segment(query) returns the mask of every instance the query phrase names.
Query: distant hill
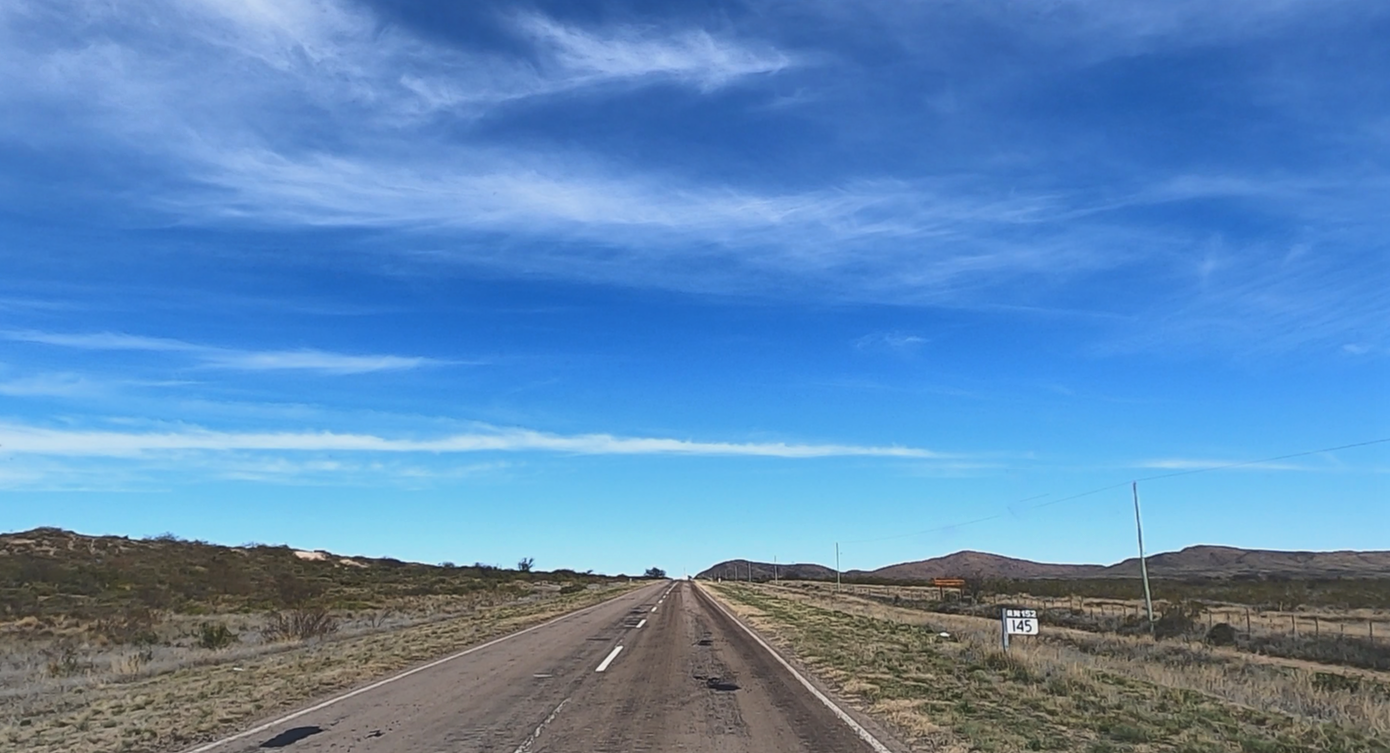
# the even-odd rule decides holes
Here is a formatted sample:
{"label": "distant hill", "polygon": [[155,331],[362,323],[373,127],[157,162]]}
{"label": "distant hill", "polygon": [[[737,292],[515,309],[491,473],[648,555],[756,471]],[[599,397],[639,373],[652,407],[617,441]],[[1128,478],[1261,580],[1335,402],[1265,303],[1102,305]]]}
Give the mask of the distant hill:
{"label": "distant hill", "polygon": [[[1153,555],[1146,559],[1150,575],[1175,578],[1190,577],[1239,577],[1262,576],[1307,577],[1390,577],[1390,551],[1339,551],[1327,552],[1250,550],[1231,547],[1200,545],[1186,548],[1180,551]],[[1141,571],[1137,556],[1105,568],[1104,575],[1108,577],[1138,577]]]}
{"label": "distant hill", "polygon": [[1020,579],[1053,578],[1067,579],[1100,576],[1106,568],[1099,565],[1077,565],[1041,563],[975,551],[962,551],[941,557],[887,566],[873,571],[860,572],[856,571],[857,575],[895,580],[928,580],[932,578],[973,577]]}
{"label": "distant hill", "polygon": [[[1255,550],[1219,546],[1199,545],[1172,552],[1150,555],[1147,562],[1150,575],[1159,578],[1233,578],[1256,577],[1344,578],[1390,578],[1390,551],[1352,551],[1318,552]],[[1137,556],[1112,565],[1042,563],[975,551],[962,551],[945,556],[891,565],[873,570],[849,570],[841,575],[848,580],[924,581],[940,577],[955,577],[989,579],[1066,579],[1139,577],[1140,568]],[[783,579],[834,580],[835,571],[822,565],[781,566]],[[718,564],[701,573],[699,577],[728,579],[735,570],[740,578],[747,578],[748,563],[743,559]],[[771,579],[772,564],[753,562],[753,579]]]}
{"label": "distant hill", "polygon": [[[834,580],[835,570],[821,565],[800,563],[781,564],[752,562],[752,579],[757,580],[771,580],[775,577],[790,580]],[[745,580],[749,578],[750,561],[745,560],[729,560],[715,565],[700,573],[698,577],[713,579],[717,578],[727,580]]]}

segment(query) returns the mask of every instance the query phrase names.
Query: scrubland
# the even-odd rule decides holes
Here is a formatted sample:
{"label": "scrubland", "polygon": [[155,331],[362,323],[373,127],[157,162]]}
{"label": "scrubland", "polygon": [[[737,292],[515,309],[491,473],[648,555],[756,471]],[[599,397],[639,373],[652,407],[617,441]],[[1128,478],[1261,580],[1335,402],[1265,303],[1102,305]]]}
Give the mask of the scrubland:
{"label": "scrubland", "polygon": [[[1155,587],[1156,632],[1161,638],[1224,643],[1253,654],[1390,672],[1390,577],[1315,581],[1157,581]],[[1131,635],[1147,634],[1149,627],[1138,580],[997,581],[959,593],[920,586],[847,584],[844,592],[896,606],[942,613],[995,617],[1003,605],[1035,608],[1044,624],[1092,632]],[[835,586],[821,582],[793,582],[787,586],[829,593]]]}

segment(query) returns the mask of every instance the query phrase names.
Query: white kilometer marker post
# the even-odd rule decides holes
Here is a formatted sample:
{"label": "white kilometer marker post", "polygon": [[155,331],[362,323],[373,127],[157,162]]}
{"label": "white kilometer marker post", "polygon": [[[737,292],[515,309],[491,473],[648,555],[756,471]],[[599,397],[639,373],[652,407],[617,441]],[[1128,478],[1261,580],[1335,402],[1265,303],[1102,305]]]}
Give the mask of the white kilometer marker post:
{"label": "white kilometer marker post", "polygon": [[611,663],[623,649],[623,645],[617,645],[612,651],[601,663],[597,668],[595,672],[603,672],[608,668]]}

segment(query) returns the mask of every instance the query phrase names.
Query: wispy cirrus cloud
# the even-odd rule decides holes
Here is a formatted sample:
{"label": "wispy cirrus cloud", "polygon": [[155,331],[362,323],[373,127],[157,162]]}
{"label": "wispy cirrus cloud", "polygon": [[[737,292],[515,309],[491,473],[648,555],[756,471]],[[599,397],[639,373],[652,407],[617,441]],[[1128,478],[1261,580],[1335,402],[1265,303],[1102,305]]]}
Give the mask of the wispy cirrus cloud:
{"label": "wispy cirrus cloud", "polygon": [[914,334],[895,330],[895,331],[876,332],[864,335],[854,340],[854,348],[863,351],[884,351],[902,354],[911,353],[927,343],[927,338]]}
{"label": "wispy cirrus cloud", "polygon": [[753,442],[715,442],[659,437],[626,437],[603,434],[564,435],[525,429],[498,429],[456,434],[430,439],[394,438],[375,435],[331,432],[231,432],[192,428],[163,432],[124,432],[103,430],[61,429],[0,423],[0,445],[5,453],[54,456],[129,457],[154,453],[188,451],[225,452],[251,451],[451,454],[497,452],[539,452],[584,455],[650,455],[737,456],[800,459],[843,457],[867,457],[917,459],[950,459],[958,456],[913,447]]}
{"label": "wispy cirrus cloud", "polygon": [[246,371],[280,371],[291,370],[314,371],[333,374],[355,374],[382,371],[396,371],[413,369],[442,362],[434,359],[389,355],[352,355],[307,349],[283,351],[236,351],[218,350],[204,353],[202,357],[205,364],[212,367]]}
{"label": "wispy cirrus cloud", "polygon": [[438,483],[485,477],[495,477],[508,471],[513,465],[505,461],[432,464],[373,460],[362,462],[329,458],[303,459],[280,457],[249,457],[237,456],[204,460],[204,469],[208,475],[228,480],[293,485],[336,486],[357,486],[388,485],[418,488]]}
{"label": "wispy cirrus cloud", "polygon": [[83,350],[111,351],[134,351],[188,354],[204,367],[244,371],[269,371],[298,370],[342,375],[405,370],[444,363],[435,359],[394,355],[362,355],[335,353],[312,349],[286,350],[243,350],[210,346],[173,339],[107,332],[97,333],[56,333],[28,330],[0,331],[0,338],[16,341],[50,345]]}
{"label": "wispy cirrus cloud", "polygon": [[[588,29],[536,13],[516,14],[508,25],[519,38],[530,41],[539,60],[432,42],[384,20],[362,5],[341,0],[287,0],[273,4],[230,0],[160,1],[145,4],[136,15],[93,0],[68,0],[54,3],[17,0],[0,9],[0,37],[11,46],[0,58],[0,70],[30,66],[30,76],[5,80],[0,90],[31,97],[92,98],[93,112],[121,118],[128,124],[175,130],[202,110],[209,137],[229,137],[255,113],[239,111],[258,99],[263,105],[297,95],[335,115],[350,110],[370,118],[364,125],[401,125],[403,120],[445,111],[469,117],[506,102],[616,83],[638,84],[671,80],[710,90],[751,75],[772,73],[795,64],[793,57],[764,43],[750,43],[696,29],[666,30],[622,25]],[[220,92],[199,89],[208,80],[220,81]],[[51,84],[67,84],[68,92],[43,92]],[[160,104],[163,112],[139,112],[139,107]]]}
{"label": "wispy cirrus cloud", "polygon": [[[1122,299],[1136,321],[1111,351],[1231,340],[1279,349],[1352,341],[1383,350],[1383,336],[1368,333],[1385,309],[1345,262],[1267,269],[1268,239],[1299,233],[1332,240],[1323,257],[1380,253],[1385,182],[1311,162],[1293,173],[1216,165],[1205,155],[1155,166],[1143,145],[1112,147],[1087,132],[1130,133],[1123,123],[1064,122],[1065,138],[1045,131],[1055,112],[1000,111],[1003,101],[1066,96],[1066,72],[1116,60],[1292,32],[1327,6],[1307,1],[1166,4],[1066,2],[1004,5],[869,3],[879,31],[900,38],[901,70],[877,67],[873,57],[804,52],[778,42],[776,23],[727,30],[727,24],[581,22],[505,9],[493,19],[506,44],[474,45],[412,30],[347,0],[151,2],[137,14],[96,0],[16,0],[0,7],[0,97],[16,105],[0,111],[0,138],[54,153],[89,147],[164,170],[147,185],[115,191],[165,218],[224,229],[367,228],[398,232],[385,251],[503,273],[692,291],[954,306],[1101,307],[1083,286],[1106,274],[1140,280],[1155,290],[1152,305]],[[772,83],[812,68],[825,79],[795,81],[798,90],[809,85],[827,153],[869,131],[882,135],[893,164],[855,157],[833,169],[831,156],[699,170],[586,143],[583,135],[534,128],[515,139],[501,123],[520,105],[561,108],[567,102],[677,89],[709,106],[740,85],[775,98]],[[1308,106],[1308,85],[1270,94],[1260,82],[1288,77],[1264,74],[1221,83],[1225,101],[1258,100],[1289,117],[1342,110]],[[1225,239],[1235,269],[1202,289],[1181,274],[1225,226],[1260,228],[1265,237]],[[995,29],[1024,59],[1005,74],[960,51],[956,32],[983,24]],[[864,31],[842,6],[812,3],[820,27],[783,37],[834,43]],[[962,155],[960,161],[924,159],[919,136],[901,124],[943,125],[943,135],[986,133],[929,150]],[[948,80],[953,106],[925,113],[896,107]],[[1337,1],[1330,11],[1346,24],[1372,4]],[[1182,116],[1225,126],[1232,113],[1215,107]],[[1137,74],[1100,70],[1085,90]],[[1097,110],[1127,111],[1133,102],[1100,98]],[[1084,156],[1053,148],[1068,138],[1083,140]],[[988,136],[1012,129],[1024,138],[1006,146]],[[1129,165],[1122,180],[1096,166]],[[771,1],[759,7],[771,18],[786,8]],[[1208,224],[1200,219],[1226,212],[1233,221]],[[844,99],[844,92],[871,92],[874,100]],[[1303,153],[1272,143],[1268,153]]]}
{"label": "wispy cirrus cloud", "polygon": [[[72,114],[61,129],[38,129],[24,116],[8,122],[13,135],[30,142],[63,134],[119,141],[129,150],[167,161],[182,179],[177,191],[144,189],[154,208],[197,221],[279,227],[368,227],[443,231],[444,256],[467,264],[634,284],[724,291],[760,288],[768,275],[800,278],[803,284],[866,296],[921,290],[933,295],[997,275],[1008,278],[1050,270],[1107,267],[1117,262],[1075,243],[991,237],[991,228],[1034,224],[1067,209],[1045,193],[1002,196],[966,180],[851,179],[814,187],[780,189],[711,183],[620,164],[592,154],[449,140],[419,130],[412,119],[438,112],[465,118],[519,99],[596,86],[674,81],[708,93],[749,77],[773,74],[796,65],[797,57],[764,42],[741,40],[702,29],[620,25],[586,28],[532,13],[511,16],[511,26],[533,45],[534,61],[442,45],[382,24],[364,9],[331,0],[297,0],[274,7],[210,0],[190,5],[154,4],[138,17],[121,16],[100,3],[17,3],[3,17],[0,40],[11,43],[0,64],[10,70],[0,93]],[[280,125],[286,117],[336,132],[351,121],[354,138],[334,144],[295,142]],[[458,239],[497,231],[541,242],[499,253]],[[73,132],[84,119],[91,133]]]}
{"label": "wispy cirrus cloud", "polygon": [[689,82],[704,90],[713,90],[745,76],[774,73],[795,64],[791,56],[766,44],[755,46],[717,37],[702,29],[684,30],[672,34],[649,28],[624,26],[597,32],[559,23],[551,17],[527,12],[516,17],[517,28],[535,40],[544,57],[562,69],[583,76],[592,76],[599,79],[628,80],[650,77],[664,77]]}
{"label": "wispy cirrus cloud", "polygon": [[[511,102],[597,87],[675,81],[709,92],[753,75],[774,73],[795,64],[793,57],[764,43],[751,43],[697,29],[662,30],[624,25],[587,29],[534,13],[515,15],[504,27],[532,45],[531,58],[442,44],[387,23],[363,6],[341,0],[290,0],[272,4],[211,0],[147,3],[136,15],[90,0],[51,3],[17,0],[0,10],[0,37],[9,47],[0,58],[0,71],[29,74],[6,77],[0,91],[22,99],[48,101],[100,119],[104,135],[142,136],[157,132],[171,140],[165,148],[201,141],[226,147],[257,137],[253,131],[278,114],[257,111],[266,107],[311,106],[318,118],[353,116],[378,139],[436,113],[472,119]],[[216,91],[202,86],[216,80]]]}
{"label": "wispy cirrus cloud", "polygon": [[103,391],[103,386],[95,383],[79,375],[67,373],[41,374],[0,380],[0,396],[15,397],[79,397],[95,395]]}

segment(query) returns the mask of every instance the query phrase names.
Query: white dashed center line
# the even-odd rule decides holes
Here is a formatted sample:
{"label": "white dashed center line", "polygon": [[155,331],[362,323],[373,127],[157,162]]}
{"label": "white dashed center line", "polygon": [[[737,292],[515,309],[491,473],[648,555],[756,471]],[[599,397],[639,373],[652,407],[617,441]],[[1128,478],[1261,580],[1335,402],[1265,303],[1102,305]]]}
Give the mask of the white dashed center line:
{"label": "white dashed center line", "polygon": [[617,645],[612,651],[600,664],[597,668],[595,672],[604,672],[623,649],[623,645]]}
{"label": "white dashed center line", "polygon": [[644,617],[634,628],[639,629],[645,625],[647,621]]}
{"label": "white dashed center line", "polygon": [[541,722],[527,738],[513,753],[527,753],[537,740],[546,726],[552,722],[569,699],[566,698],[555,708],[545,720]]}

